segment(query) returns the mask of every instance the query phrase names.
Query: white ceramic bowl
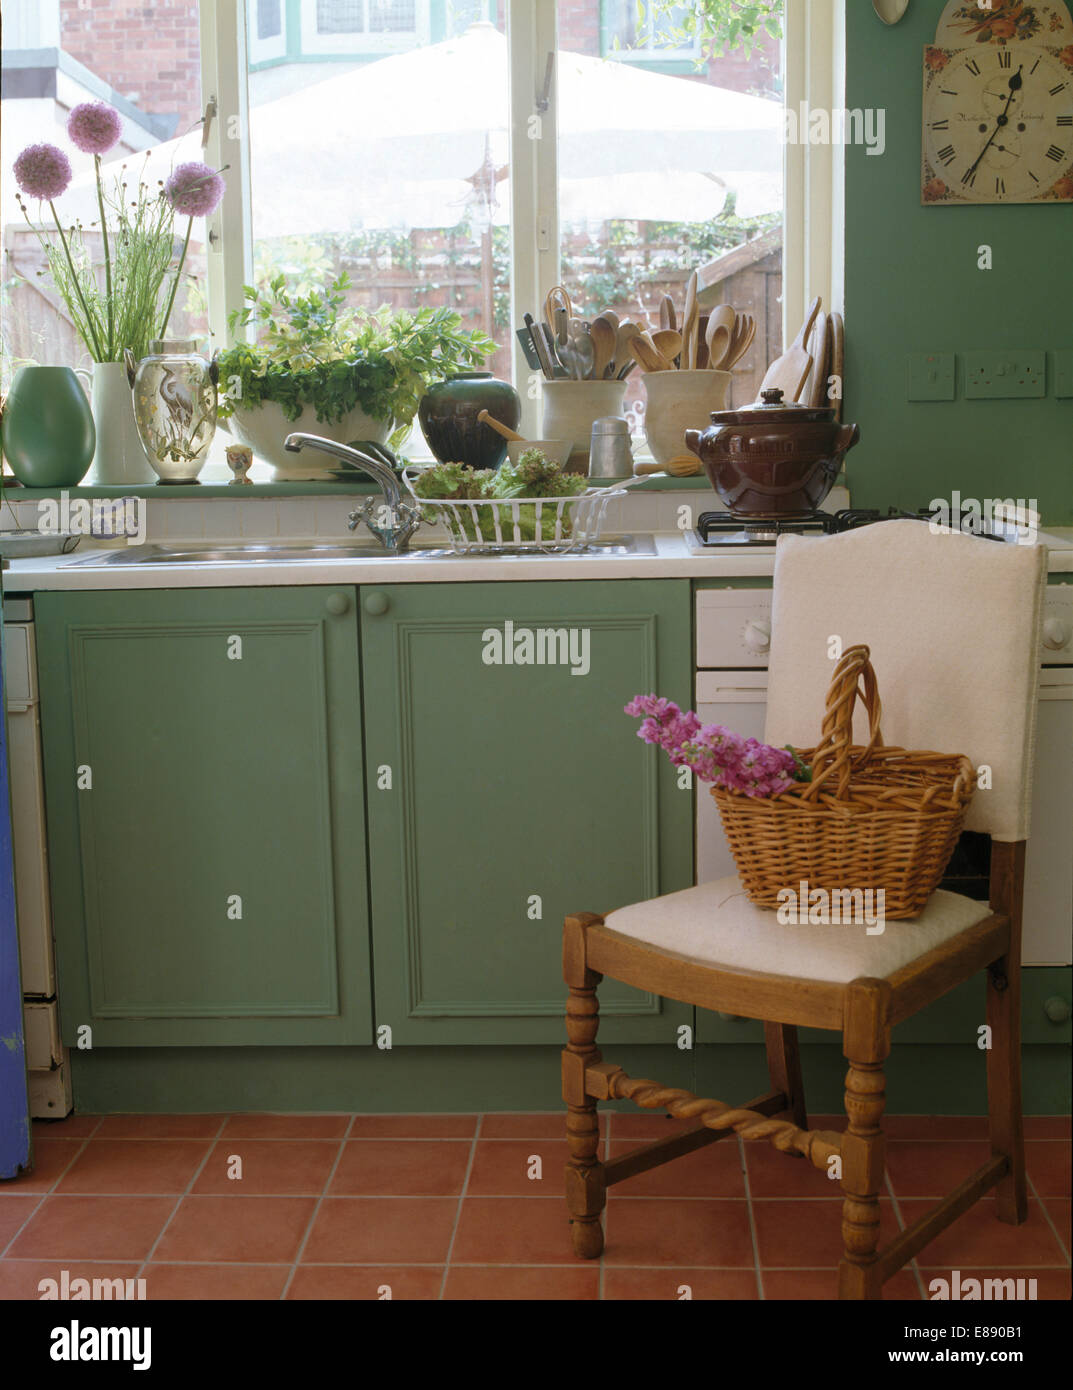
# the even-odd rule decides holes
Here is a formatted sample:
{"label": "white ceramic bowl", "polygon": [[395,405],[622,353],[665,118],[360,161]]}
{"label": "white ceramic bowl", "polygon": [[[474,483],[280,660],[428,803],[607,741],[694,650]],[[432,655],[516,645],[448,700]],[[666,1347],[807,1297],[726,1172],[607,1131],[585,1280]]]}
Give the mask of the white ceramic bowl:
{"label": "white ceramic bowl", "polygon": [[236,407],[234,415],[220,426],[227,428],[236,441],[252,448],[255,456],[271,464],[279,481],[322,479],[344,466],[340,461],[308,448],[298,453],[289,453],[283,447],[286,436],[297,431],[318,435],[341,444],[364,440],[384,444],[392,429],[392,422],[375,420],[360,410],[354,410],[336,424],[319,421],[313,408],[306,406],[297,420],[288,422],[278,402],[264,402],[253,408]]}
{"label": "white ceramic bowl", "polygon": [[550,461],[564,466],[573,448],[573,441],[555,440],[529,440],[527,441],[508,441],[507,451],[510,462],[514,464],[525,451],[534,448],[540,449]]}

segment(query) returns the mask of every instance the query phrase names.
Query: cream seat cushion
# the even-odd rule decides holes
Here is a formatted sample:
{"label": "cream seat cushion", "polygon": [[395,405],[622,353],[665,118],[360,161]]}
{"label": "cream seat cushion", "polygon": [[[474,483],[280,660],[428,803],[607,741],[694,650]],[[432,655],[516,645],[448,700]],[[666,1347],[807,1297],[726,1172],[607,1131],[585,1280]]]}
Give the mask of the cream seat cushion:
{"label": "cream seat cushion", "polygon": [[868,935],[864,925],[793,925],[780,923],[776,912],[756,907],[748,899],[736,875],[610,912],[604,919],[607,928],[704,966],[843,984],[860,977],[884,978],[992,914],[988,904],[938,889],[917,919],[887,922],[882,934]]}

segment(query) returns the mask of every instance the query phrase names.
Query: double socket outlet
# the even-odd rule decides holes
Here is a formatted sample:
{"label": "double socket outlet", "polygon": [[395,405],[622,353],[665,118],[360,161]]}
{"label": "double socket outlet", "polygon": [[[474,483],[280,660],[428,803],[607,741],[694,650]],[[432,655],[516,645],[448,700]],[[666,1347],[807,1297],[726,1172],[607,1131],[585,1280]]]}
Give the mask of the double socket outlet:
{"label": "double socket outlet", "polygon": [[[989,350],[962,354],[963,394],[966,399],[1016,399],[1041,398],[1047,395],[1048,374],[1047,353],[1043,350]],[[955,353],[912,354],[907,358],[908,400],[913,401],[951,401],[957,396],[957,363]],[[1053,395],[1062,398],[1073,397],[1073,350],[1062,350],[1052,354]]]}

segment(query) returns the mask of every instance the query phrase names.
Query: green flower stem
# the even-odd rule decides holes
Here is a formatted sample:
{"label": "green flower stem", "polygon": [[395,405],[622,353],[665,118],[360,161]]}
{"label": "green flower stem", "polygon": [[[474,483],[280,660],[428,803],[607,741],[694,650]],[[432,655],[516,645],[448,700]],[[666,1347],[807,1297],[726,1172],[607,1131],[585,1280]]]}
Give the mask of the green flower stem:
{"label": "green flower stem", "polygon": [[105,213],[101,172],[101,159],[99,154],[94,154],[98,206],[100,214],[105,266],[108,337],[107,343],[109,360],[114,357],[114,309],[112,289],[112,273],[107,224]]}
{"label": "green flower stem", "polygon": [[72,259],[67,240],[65,235],[53,201],[49,199],[49,206],[57,228],[71,274],[73,286],[80,302],[86,321],[87,330],[91,337],[96,361],[100,362],[106,360],[103,356],[97,335],[95,325],[85,300],[79,278]]}
{"label": "green flower stem", "polygon": [[163,339],[166,335],[167,328],[176,295],[178,284],[184,267],[191,236],[193,221],[192,215],[188,220],[188,224],[182,250],[177,264],[170,294],[162,321],[159,338]]}

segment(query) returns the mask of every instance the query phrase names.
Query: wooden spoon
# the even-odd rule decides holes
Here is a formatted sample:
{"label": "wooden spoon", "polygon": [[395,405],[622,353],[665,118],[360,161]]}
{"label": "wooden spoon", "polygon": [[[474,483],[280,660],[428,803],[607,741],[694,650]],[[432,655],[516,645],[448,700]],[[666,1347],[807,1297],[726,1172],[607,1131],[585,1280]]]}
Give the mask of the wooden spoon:
{"label": "wooden spoon", "polygon": [[700,459],[692,455],[684,455],[672,459],[665,465],[654,463],[636,463],[634,467],[634,474],[638,476],[663,472],[676,476],[691,476],[699,474],[701,470]]}
{"label": "wooden spoon", "polygon": [[687,284],[682,332],[683,343],[682,352],[682,369],[694,369],[696,365],[696,341],[699,313],[697,301],[697,290],[698,278],[695,270],[690,276]]}
{"label": "wooden spoon", "polygon": [[709,318],[706,337],[708,348],[709,368],[725,371],[724,363],[732,344],[736,329],[738,317],[732,305],[722,304],[713,311]]}
{"label": "wooden spoon", "polygon": [[752,343],[756,333],[756,324],[751,315],[742,315],[739,320],[734,339],[724,359],[722,370],[730,371],[737,362],[748,350]]}
{"label": "wooden spoon", "polygon": [[660,308],[660,324],[661,330],[677,330],[676,312],[673,300],[669,294],[665,294],[661,299]]}
{"label": "wooden spoon", "polygon": [[635,333],[630,340],[630,351],[646,372],[652,372],[672,369],[672,363],[665,358],[657,349],[649,336],[645,333]]}
{"label": "wooden spoon", "polygon": [[651,335],[651,341],[656,349],[672,366],[675,359],[679,357],[682,349],[682,337],[678,332],[668,329],[655,330]]}
{"label": "wooden spoon", "polygon": [[514,442],[525,442],[525,437],[504,425],[498,420],[490,415],[487,410],[482,410],[478,415],[477,419],[491,428],[505,439]]}
{"label": "wooden spoon", "polygon": [[603,378],[614,360],[617,341],[616,330],[605,315],[598,315],[592,322],[590,332],[593,353],[592,376],[598,380]]}

